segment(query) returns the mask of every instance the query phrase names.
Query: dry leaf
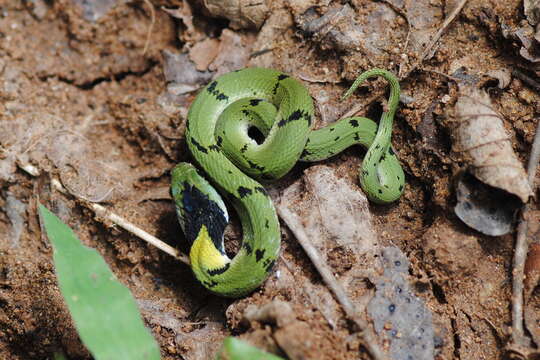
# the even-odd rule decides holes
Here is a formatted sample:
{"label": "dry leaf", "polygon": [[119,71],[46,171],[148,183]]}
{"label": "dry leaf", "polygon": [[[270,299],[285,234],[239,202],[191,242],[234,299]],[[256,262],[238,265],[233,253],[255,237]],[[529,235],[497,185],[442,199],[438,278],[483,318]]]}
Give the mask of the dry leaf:
{"label": "dry leaf", "polygon": [[179,95],[191,92],[197,90],[209,81],[212,77],[212,73],[207,71],[198,71],[195,66],[190,60],[187,54],[176,53],[166,50],[163,51],[164,63],[164,74],[167,85],[167,91],[172,94]]}
{"label": "dry leaf", "polygon": [[527,19],[531,25],[535,25],[539,22],[540,18],[540,0],[524,0],[523,3],[524,12]]}
{"label": "dry leaf", "polygon": [[219,50],[220,43],[217,39],[211,38],[207,38],[202,41],[198,42],[191,48],[189,52],[189,56],[198,71],[204,71],[208,70],[208,66],[212,63],[218,54]]}
{"label": "dry leaf", "polygon": [[267,4],[267,0],[199,0],[213,17],[223,17],[231,21],[230,27],[234,29],[251,28],[260,28],[267,16],[269,9]]}
{"label": "dry leaf", "polygon": [[533,193],[527,179],[527,175],[522,165],[513,150],[509,136],[504,127],[501,117],[493,108],[488,94],[474,87],[461,84],[460,89],[460,95],[455,107],[455,114],[457,125],[453,131],[454,145],[457,151],[463,152],[472,174],[481,181],[491,186],[502,189],[517,196],[525,203]]}
{"label": "dry leaf", "polygon": [[457,216],[467,225],[487,235],[494,236],[500,236],[509,233],[513,230],[517,212],[522,206],[521,202],[513,196],[510,199],[507,192],[487,185],[481,182],[469,174],[463,174],[457,181],[456,191],[457,203],[454,209]]}
{"label": "dry leaf", "polygon": [[264,24],[257,36],[258,37],[253,45],[251,57],[249,64],[251,66],[264,67],[271,68],[275,67],[274,62],[274,56],[272,51],[275,43],[286,30],[293,25],[293,20],[288,10],[283,9],[279,9],[272,12],[272,13]]}
{"label": "dry leaf", "polygon": [[203,40],[207,36],[203,29],[200,28],[200,26],[196,26],[193,20],[193,13],[192,8],[190,4],[187,0],[182,0],[182,6],[176,9],[169,9],[162,6],[162,10],[168,14],[173,17],[181,20],[186,28],[185,31],[180,31],[179,34],[180,40],[188,43],[192,43]]}
{"label": "dry leaf", "polygon": [[224,29],[220,37],[219,49],[218,49],[216,57],[209,67],[210,71],[215,71],[214,78],[220,75],[236,70],[244,68],[248,62],[252,39],[247,34],[243,34],[226,29]]}
{"label": "dry leaf", "polygon": [[495,70],[491,70],[487,72],[486,73],[487,76],[494,78],[498,80],[498,86],[501,90],[509,86],[512,79],[511,77],[511,73],[508,69],[504,68],[502,68]]}

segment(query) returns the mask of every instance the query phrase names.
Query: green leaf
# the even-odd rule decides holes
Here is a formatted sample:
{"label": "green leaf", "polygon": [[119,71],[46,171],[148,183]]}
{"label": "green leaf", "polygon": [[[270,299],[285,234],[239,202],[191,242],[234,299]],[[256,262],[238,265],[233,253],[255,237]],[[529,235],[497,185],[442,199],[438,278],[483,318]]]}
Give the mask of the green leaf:
{"label": "green leaf", "polygon": [[227,337],[224,341],[220,352],[218,355],[217,360],[285,360],[278,356],[269,353],[259,349],[251,345],[246,342],[236,338],[232,337]]}
{"label": "green leaf", "polygon": [[129,290],[118,281],[98,252],[81,244],[71,229],[40,203],[39,209],[43,223],[49,238],[53,245],[54,260],[59,286],[75,324],[81,340],[92,354],[96,360],[115,360],[119,359],[134,360],[149,360],[160,359],[160,352],[157,343],[143,323],[136,304]]}

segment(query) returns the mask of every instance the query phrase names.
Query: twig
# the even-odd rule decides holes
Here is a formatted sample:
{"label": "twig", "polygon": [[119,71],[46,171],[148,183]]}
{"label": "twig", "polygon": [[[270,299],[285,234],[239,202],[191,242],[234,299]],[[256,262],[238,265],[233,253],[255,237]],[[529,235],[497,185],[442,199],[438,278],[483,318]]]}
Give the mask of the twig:
{"label": "twig", "polygon": [[[159,239],[148,233],[122,217],[110,211],[101,205],[95,203],[84,201],[85,205],[92,210],[99,216],[110,221],[152,245],[172,256],[178,260],[190,266],[189,258],[186,255],[182,254],[177,250]],[[52,179],[52,186],[57,190],[63,193],[69,193],[57,179]]]}
{"label": "twig", "polygon": [[[517,230],[517,234],[514,257],[514,267],[512,273],[513,277],[512,290],[512,330],[511,343],[508,347],[510,351],[524,347],[530,347],[531,343],[529,338],[524,334],[523,319],[524,283],[524,271],[525,263],[528,251],[527,233],[528,225],[527,214],[531,207],[530,201],[523,206]],[[531,153],[528,164],[528,180],[534,192],[534,181],[540,158],[540,120],[539,120],[531,150]]]}
{"label": "twig", "polygon": [[440,28],[427,45],[416,62],[404,75],[400,76],[401,79],[405,78],[419,66],[433,49],[434,46],[441,37],[443,33],[446,29],[453,21],[461,11],[467,2],[467,0],[461,0],[459,4],[455,8],[452,12],[445,20]]}
{"label": "twig", "polygon": [[322,259],[317,249],[313,246],[303,228],[298,218],[293,214],[284,205],[277,205],[277,211],[279,215],[291,230],[302,247],[320,274],[324,281],[334,294],[336,298],[343,308],[347,317],[353,321],[359,329],[364,341],[364,345],[371,355],[376,360],[382,360],[387,358],[375,339],[375,335],[357,311],[341,285],[334,276],[330,268]]}
{"label": "twig", "polygon": [[149,6],[150,10],[151,19],[151,23],[147,33],[147,37],[145,43],[145,44],[142,55],[145,55],[148,49],[151,37],[151,36],[156,19],[155,9],[153,5],[150,1],[151,0],[144,0],[145,3]]}
{"label": "twig", "polygon": [[512,75],[517,78],[521,80],[528,85],[536,90],[536,91],[540,91],[540,83],[535,80],[519,70],[520,69],[515,69],[512,71]]}

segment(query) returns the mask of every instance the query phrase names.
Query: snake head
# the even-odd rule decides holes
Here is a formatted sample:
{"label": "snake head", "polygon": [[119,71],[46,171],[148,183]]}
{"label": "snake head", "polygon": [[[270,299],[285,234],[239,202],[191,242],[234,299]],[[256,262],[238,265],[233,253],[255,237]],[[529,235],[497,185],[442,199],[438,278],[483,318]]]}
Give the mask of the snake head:
{"label": "snake head", "polygon": [[208,234],[218,250],[223,253],[223,234],[229,219],[226,207],[221,197],[218,193],[197,171],[193,165],[186,163],[180,163],[173,169],[172,174],[171,194],[175,202],[178,219],[187,240],[191,245],[195,241],[203,226],[207,229]]}

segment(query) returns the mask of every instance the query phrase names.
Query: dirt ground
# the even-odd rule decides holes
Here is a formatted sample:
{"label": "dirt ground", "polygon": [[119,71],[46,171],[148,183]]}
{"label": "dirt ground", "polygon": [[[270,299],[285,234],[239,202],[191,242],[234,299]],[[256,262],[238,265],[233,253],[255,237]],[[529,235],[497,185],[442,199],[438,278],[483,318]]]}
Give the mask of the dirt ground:
{"label": "dirt ground", "polygon": [[[357,167],[366,151],[355,146],[319,165],[300,163],[283,179],[267,187],[275,202],[291,208],[307,225],[325,223],[328,218],[314,200],[323,177],[351,191],[351,201],[367,214],[369,235],[358,229],[363,242],[353,247],[339,242],[339,233],[351,232],[344,224],[334,237],[327,226],[323,255],[360,310],[365,308],[380,286],[373,273],[383,273],[377,255],[383,247],[398,247],[411,264],[404,272],[411,293],[420,305],[433,334],[428,340],[432,355],[417,355],[416,359],[501,359],[509,337],[511,322],[512,257],[516,231],[500,236],[487,236],[465,225],[455,214],[457,176],[471,164],[455,142],[454,106],[463,92],[455,78],[476,77],[475,85],[488,93],[492,108],[499,114],[520,164],[527,162],[540,111],[533,46],[522,41],[529,27],[520,0],[469,0],[435,44],[428,43],[461,1],[379,1],[357,0],[338,2],[319,0],[261,2],[237,9],[244,1],[231,1],[231,11],[204,9],[199,1],[165,0],[136,1],[0,0],[0,359],[51,359],[55,352],[63,352],[71,359],[91,358],[79,340],[56,283],[50,243],[42,233],[36,211],[37,200],[46,205],[71,226],[85,245],[96,248],[138,301],[144,319],[161,346],[163,359],[210,359],[225,336],[233,334],[292,359],[370,359],[361,340],[289,229],[282,220],[282,253],[272,275],[259,291],[235,301],[212,296],[194,280],[189,268],[91,211],[88,205],[94,201],[181,250],[187,251],[168,191],[170,169],[179,161],[191,161],[184,139],[186,114],[199,88],[222,73],[248,66],[272,67],[290,74],[304,82],[315,100],[318,116],[314,127],[325,127],[358,105],[358,113],[377,120],[384,106],[385,83],[372,82],[343,103],[338,99],[360,72],[376,66],[398,73],[403,94],[394,127],[393,147],[405,170],[407,182],[402,199],[391,205],[366,204],[358,189]],[[295,315],[288,326],[244,319],[249,305],[262,306],[276,300],[287,302]],[[236,247],[242,233],[237,221],[227,230],[228,249]],[[529,239],[538,239],[540,213],[533,202]],[[537,289],[528,300],[528,308],[540,320],[540,293]],[[374,324],[380,345],[392,353],[392,340],[381,335]],[[50,184],[58,179],[67,191],[62,194]],[[339,197],[330,192],[321,201],[333,202]],[[367,310],[361,313],[371,323]]]}

